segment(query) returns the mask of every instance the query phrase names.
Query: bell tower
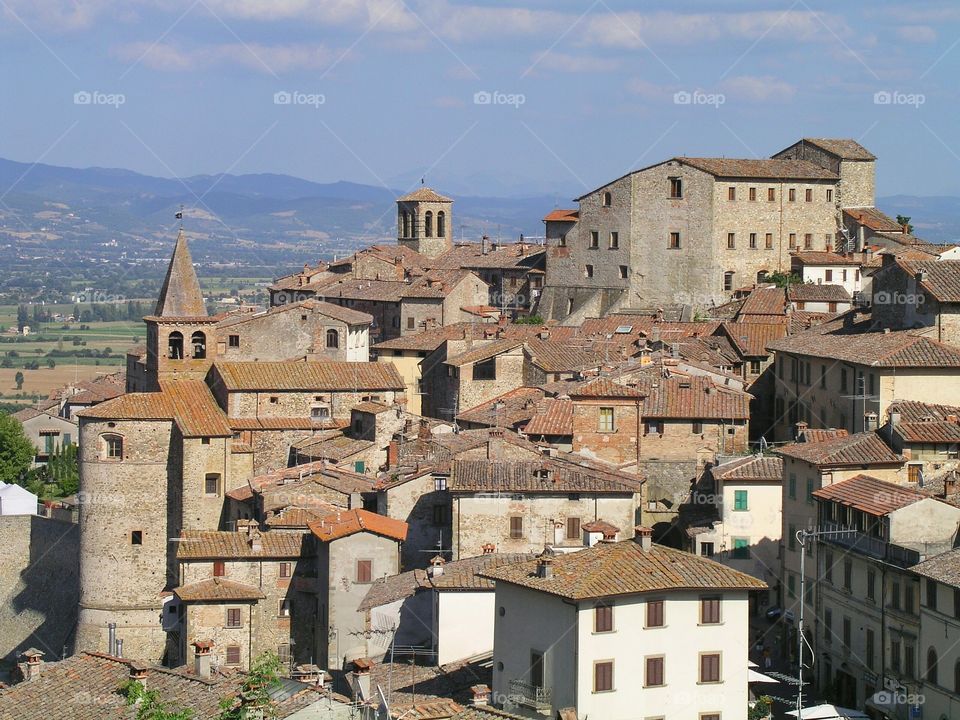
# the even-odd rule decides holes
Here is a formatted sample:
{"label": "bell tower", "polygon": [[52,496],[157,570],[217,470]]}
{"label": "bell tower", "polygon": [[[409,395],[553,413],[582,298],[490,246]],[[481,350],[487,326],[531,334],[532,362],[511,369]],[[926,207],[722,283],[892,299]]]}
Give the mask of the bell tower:
{"label": "bell tower", "polygon": [[452,199],[441,195],[426,187],[422,187],[415,191],[397,199],[398,211],[398,243],[431,258],[438,256],[452,248]]}
{"label": "bell tower", "polygon": [[157,391],[161,380],[182,378],[203,379],[215,358],[217,346],[216,337],[216,319],[208,315],[185,235],[180,229],[154,314],[144,318],[147,328],[147,352],[146,365],[148,390]]}

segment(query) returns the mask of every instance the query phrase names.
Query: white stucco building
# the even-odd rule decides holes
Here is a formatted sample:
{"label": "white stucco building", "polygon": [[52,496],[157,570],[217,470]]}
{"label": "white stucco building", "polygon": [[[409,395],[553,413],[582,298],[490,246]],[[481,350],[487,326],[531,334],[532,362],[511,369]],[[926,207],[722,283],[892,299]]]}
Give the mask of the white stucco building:
{"label": "white stucco building", "polygon": [[557,555],[547,553],[532,561],[501,567],[483,574],[497,582],[494,645],[493,704],[528,717],[556,717],[560,709],[576,708],[577,717],[616,720],[652,717],[745,720],[748,710],[748,593],[765,587],[762,581],[702,557],[651,543],[651,529],[639,528],[635,539],[618,542],[602,542],[576,553]]}
{"label": "white stucco building", "polygon": [[861,256],[853,255],[843,255],[831,252],[815,251],[800,251],[792,254],[791,261],[791,270],[799,275],[804,283],[841,285],[852,297],[862,290],[862,261]]}

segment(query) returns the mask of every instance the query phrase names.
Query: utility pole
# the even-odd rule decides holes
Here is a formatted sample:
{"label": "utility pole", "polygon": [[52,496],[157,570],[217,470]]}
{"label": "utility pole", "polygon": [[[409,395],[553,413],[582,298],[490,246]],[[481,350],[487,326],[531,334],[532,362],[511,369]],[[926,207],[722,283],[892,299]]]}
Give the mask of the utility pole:
{"label": "utility pole", "polygon": [[[805,576],[806,547],[805,540],[810,539],[815,539],[826,536],[832,536],[849,534],[856,531],[851,529],[835,530],[821,530],[810,528],[812,529],[802,529],[796,532],[796,537],[801,549],[800,564],[800,604],[798,622],[798,679],[796,705],[797,716],[798,720],[802,718],[801,712],[803,703],[803,678],[804,664],[803,657],[806,640],[804,634],[805,598],[805,587],[806,583]],[[813,648],[811,647],[811,658],[814,663]]]}

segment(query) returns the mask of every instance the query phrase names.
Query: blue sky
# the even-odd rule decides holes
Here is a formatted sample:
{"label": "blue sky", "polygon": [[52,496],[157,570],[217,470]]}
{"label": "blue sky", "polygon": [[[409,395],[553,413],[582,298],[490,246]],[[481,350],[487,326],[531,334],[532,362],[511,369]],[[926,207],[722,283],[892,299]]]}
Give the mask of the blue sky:
{"label": "blue sky", "polygon": [[0,123],[0,157],[65,165],[122,167],[166,177],[221,172],[281,172],[323,182],[343,179],[404,190],[426,173],[428,184],[460,194],[556,194],[561,201],[635,168],[678,154],[762,158],[803,136],[853,136],[879,156],[878,194],[960,195],[960,82],[960,4],[953,2],[707,2],[548,1],[344,0],[1,0],[0,5],[0,60],[4,92]]}

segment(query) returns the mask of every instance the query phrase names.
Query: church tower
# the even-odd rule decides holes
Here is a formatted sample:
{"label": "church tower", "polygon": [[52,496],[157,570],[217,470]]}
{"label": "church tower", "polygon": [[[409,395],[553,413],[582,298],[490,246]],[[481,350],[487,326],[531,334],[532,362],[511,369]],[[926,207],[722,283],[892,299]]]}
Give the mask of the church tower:
{"label": "church tower", "polygon": [[430,258],[437,257],[452,248],[452,199],[441,195],[426,187],[422,187],[415,191],[397,199],[398,211],[398,244],[408,247]]}
{"label": "church tower", "polygon": [[217,347],[215,332],[217,319],[208,316],[183,229],[179,233],[154,314],[144,318],[147,328],[147,390],[157,391],[161,380],[182,378],[203,379],[215,358]]}

